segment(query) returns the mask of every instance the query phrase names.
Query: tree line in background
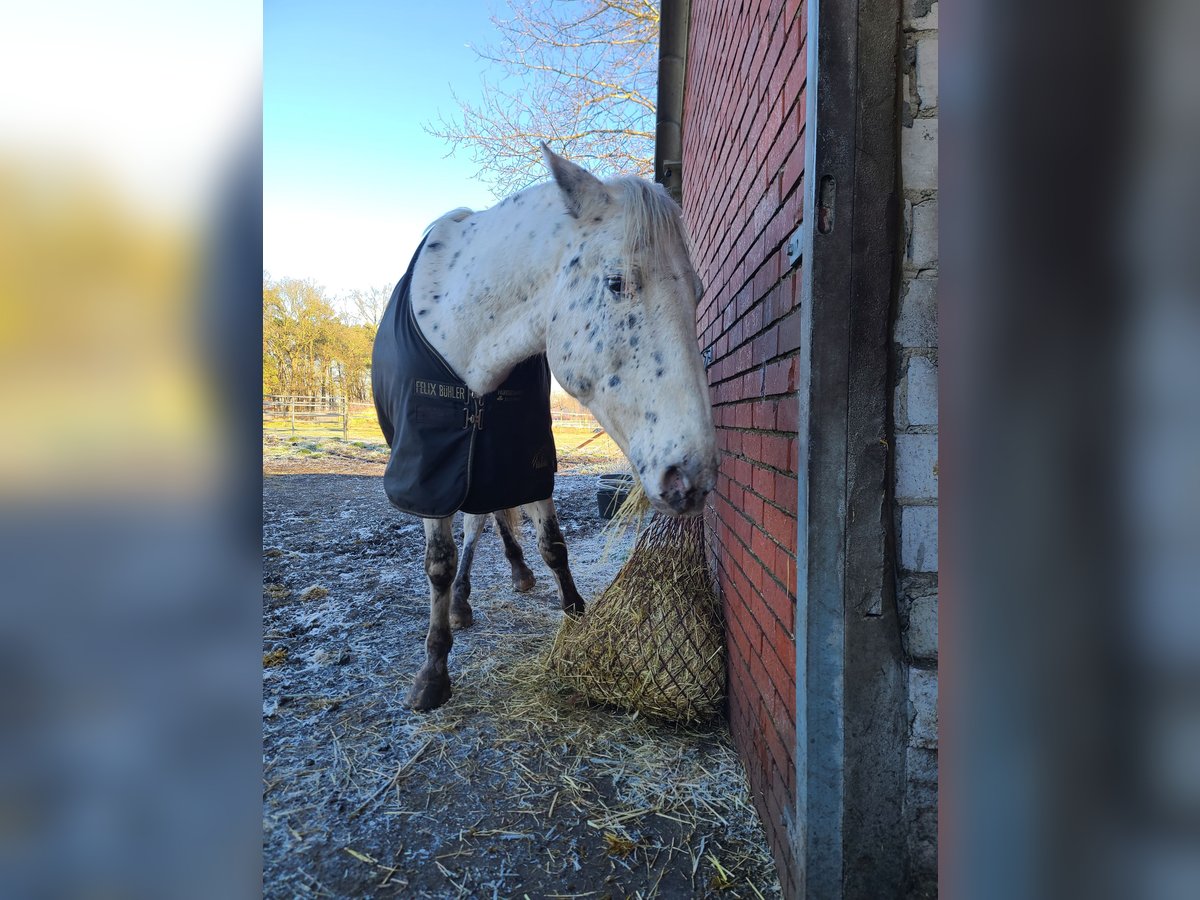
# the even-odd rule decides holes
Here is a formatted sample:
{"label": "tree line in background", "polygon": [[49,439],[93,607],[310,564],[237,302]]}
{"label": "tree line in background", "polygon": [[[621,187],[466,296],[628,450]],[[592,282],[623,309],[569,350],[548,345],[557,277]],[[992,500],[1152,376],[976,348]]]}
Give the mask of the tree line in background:
{"label": "tree line in background", "polygon": [[263,281],[263,391],[264,395],[290,395],[310,397],[345,398],[352,402],[371,402],[370,366],[372,346],[378,323],[390,293],[387,287],[354,292],[338,303],[310,280],[284,279]]}
{"label": "tree line in background", "polygon": [[[325,289],[309,280],[287,278],[263,281],[263,395],[346,400],[352,403],[373,403],[371,380],[371,354],[377,327],[392,291],[387,287],[356,291],[343,298],[330,298]],[[585,405],[556,387],[551,396],[551,406],[557,415],[591,416]]]}

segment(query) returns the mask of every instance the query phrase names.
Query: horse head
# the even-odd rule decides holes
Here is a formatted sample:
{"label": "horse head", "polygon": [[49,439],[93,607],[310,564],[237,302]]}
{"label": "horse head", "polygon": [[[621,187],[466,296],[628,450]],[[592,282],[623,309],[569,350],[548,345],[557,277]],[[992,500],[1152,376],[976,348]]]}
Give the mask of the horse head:
{"label": "horse head", "polygon": [[705,497],[715,484],[717,465],[716,442],[707,380],[695,332],[695,313],[703,288],[691,261],[680,209],[661,186],[630,176],[601,181],[582,168],[554,154],[543,143],[542,152],[561,196],[568,245],[556,274],[547,322],[546,348],[551,369],[565,390],[588,406],[635,467],[648,498],[656,510],[675,515],[695,515],[702,510]]}

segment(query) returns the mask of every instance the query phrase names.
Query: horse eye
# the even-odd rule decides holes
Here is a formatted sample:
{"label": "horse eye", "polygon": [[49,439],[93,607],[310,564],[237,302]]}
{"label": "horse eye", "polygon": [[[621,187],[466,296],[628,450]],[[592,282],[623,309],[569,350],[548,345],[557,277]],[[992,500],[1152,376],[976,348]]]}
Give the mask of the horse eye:
{"label": "horse eye", "polygon": [[620,294],[624,292],[624,280],[622,276],[618,275],[612,275],[607,277],[607,286],[610,291],[615,294]]}

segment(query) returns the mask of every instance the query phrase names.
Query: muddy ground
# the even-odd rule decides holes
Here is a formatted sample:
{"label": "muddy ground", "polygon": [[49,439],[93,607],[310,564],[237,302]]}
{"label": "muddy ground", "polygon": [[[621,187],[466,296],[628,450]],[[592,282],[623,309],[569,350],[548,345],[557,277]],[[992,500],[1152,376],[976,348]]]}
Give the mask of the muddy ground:
{"label": "muddy ground", "polygon": [[[530,594],[514,594],[498,537],[490,530],[481,538],[472,580],[476,624],[457,635],[450,661],[454,695],[446,707],[422,716],[403,708],[402,700],[421,661],[428,606],[421,524],[390,509],[374,475],[264,474],[264,892],[266,896],[538,898],[565,897],[778,897],[777,879],[738,761],[722,722],[691,730],[647,722],[627,713],[587,707],[547,677],[541,662],[561,619],[552,578],[539,557],[527,522],[523,542],[539,583]],[[611,542],[596,511],[594,476],[569,472],[560,474],[555,496],[579,591],[590,600],[611,580],[628,551],[633,534]]]}

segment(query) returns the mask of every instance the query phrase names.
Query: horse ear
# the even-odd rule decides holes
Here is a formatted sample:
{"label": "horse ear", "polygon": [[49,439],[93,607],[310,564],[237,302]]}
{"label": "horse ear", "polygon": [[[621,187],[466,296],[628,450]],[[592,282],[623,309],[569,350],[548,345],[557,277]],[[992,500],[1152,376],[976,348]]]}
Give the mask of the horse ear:
{"label": "horse ear", "polygon": [[581,167],[555,154],[544,141],[540,143],[544,160],[560,190],[568,213],[575,218],[580,218],[584,211],[610,202],[608,190],[601,181]]}

